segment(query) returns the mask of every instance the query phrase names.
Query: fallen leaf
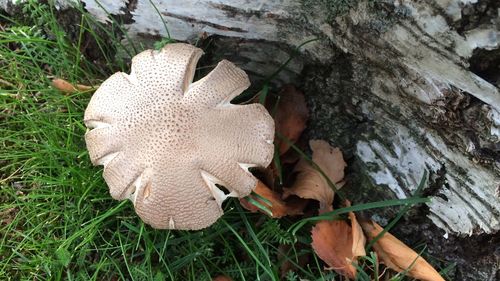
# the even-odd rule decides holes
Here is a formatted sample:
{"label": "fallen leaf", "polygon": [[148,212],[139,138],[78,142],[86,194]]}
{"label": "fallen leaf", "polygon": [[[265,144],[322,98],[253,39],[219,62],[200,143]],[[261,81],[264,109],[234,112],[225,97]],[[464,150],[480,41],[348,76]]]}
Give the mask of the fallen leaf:
{"label": "fallen leaf", "polygon": [[313,162],[317,164],[329,179],[334,183],[339,183],[344,177],[344,170],[347,165],[343,158],[342,153],[339,148],[335,148],[329,145],[329,143],[323,140],[310,140],[309,144],[313,153],[312,154],[312,158]]}
{"label": "fallen leaf", "polygon": [[[275,116],[274,116],[276,132],[287,138],[291,143],[295,143],[299,138],[306,126],[309,114],[309,111],[307,107],[303,93],[292,85],[284,85],[279,94],[280,98],[277,105]],[[281,139],[276,139],[275,143],[278,147],[280,155],[284,154],[290,147],[290,143]],[[274,112],[271,107],[271,112]]]}
{"label": "fallen leaf", "polygon": [[225,275],[220,275],[212,279],[212,281],[231,281],[233,280],[229,277]]}
{"label": "fallen leaf", "polygon": [[[386,266],[398,272],[403,272],[408,270],[406,274],[414,278],[426,281],[445,281],[436,270],[424,259],[398,239],[389,233],[385,233],[373,246],[375,251]],[[379,225],[372,221],[360,222],[363,229],[370,240],[374,239],[384,229]]]}
{"label": "fallen leaf", "polygon": [[340,220],[324,220],[318,222],[312,229],[311,233],[312,239],[312,247],[319,258],[325,262],[330,267],[326,269],[333,269],[338,273],[351,279],[355,279],[356,275],[356,268],[351,264],[356,261],[356,259],[353,254],[352,248],[353,242],[352,229],[346,221]]}
{"label": "fallen leaf", "polygon": [[[258,181],[256,187],[252,192],[259,196],[251,195],[247,196],[258,202],[270,210],[273,218],[280,218],[287,215],[298,215],[302,214],[302,210],[305,205],[295,204],[288,204],[282,200],[279,194],[272,190],[260,181]],[[250,211],[255,212],[259,211],[268,214],[256,206],[252,204],[245,198],[241,198],[240,203],[244,208]],[[265,200],[261,199],[264,198]]]}
{"label": "fallen leaf", "polygon": [[[357,257],[361,256],[365,256],[366,254],[365,248],[366,240],[365,236],[361,227],[357,220],[356,216],[353,212],[349,212],[349,218],[351,222],[353,240],[352,249],[353,256]],[[347,205],[350,206],[350,204]]]}
{"label": "fallen leaf", "polygon": [[63,79],[59,78],[54,78],[52,81],[52,86],[57,89],[65,93],[74,93],[78,91],[84,91],[92,89],[92,87],[90,86],[80,84],[74,85],[67,81]]}
{"label": "fallen leaf", "polygon": [[[320,204],[320,213],[331,211],[334,196],[334,192],[328,183],[327,179],[316,169],[309,164],[305,159],[301,159],[297,164],[294,171],[298,173],[294,184],[289,188],[284,188],[284,197],[285,199],[291,195],[295,195],[301,198],[317,200]],[[346,165],[340,149],[331,147],[326,141],[318,140],[311,140],[309,143],[312,150],[312,157],[313,161],[324,173],[329,179],[339,187],[344,176],[344,169]]]}
{"label": "fallen leaf", "polygon": [[305,160],[301,159],[297,164],[294,171],[298,173],[294,183],[291,188],[283,188],[283,196],[286,200],[290,195],[295,195],[301,198],[317,200],[320,204],[320,212],[325,212],[332,211],[332,204],[334,196],[334,192],[333,191],[324,177]]}

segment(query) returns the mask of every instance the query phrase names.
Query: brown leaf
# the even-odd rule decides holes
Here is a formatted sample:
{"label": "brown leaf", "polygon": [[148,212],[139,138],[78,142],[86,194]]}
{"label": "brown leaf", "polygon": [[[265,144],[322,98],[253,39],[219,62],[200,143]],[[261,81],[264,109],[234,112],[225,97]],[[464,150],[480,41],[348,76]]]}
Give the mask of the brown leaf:
{"label": "brown leaf", "polygon": [[57,89],[65,93],[74,93],[78,91],[83,91],[92,89],[92,87],[86,85],[78,84],[75,86],[69,82],[63,79],[59,78],[54,78],[52,81],[52,86]]}
{"label": "brown leaf", "polygon": [[[302,198],[309,199],[313,199],[319,201],[320,205],[320,213],[332,210],[332,204],[334,196],[334,192],[323,175],[316,169],[309,164],[305,159],[301,159],[293,170],[298,173],[295,181],[291,188],[284,188],[284,199],[291,195],[295,195]],[[344,169],[346,165],[340,149],[331,147],[327,142],[320,140],[311,140],[310,145],[313,152],[312,155],[313,162],[317,164],[322,171],[328,176],[333,183],[337,184],[337,188],[341,186],[340,182],[344,176]]]}
{"label": "brown leaf", "polygon": [[283,197],[287,198],[291,195],[295,195],[301,198],[317,200],[320,204],[320,211],[331,211],[332,201],[333,203],[334,193],[325,178],[304,159],[301,159],[296,165],[295,169],[298,173],[294,183],[291,188],[284,188]]}
{"label": "brown leaf", "polygon": [[[365,248],[366,240],[365,236],[361,227],[357,220],[356,216],[353,212],[349,212],[349,218],[351,222],[353,240],[352,249],[353,256],[357,257],[360,256],[365,256],[366,254]],[[350,206],[350,204],[347,205]]]}
{"label": "brown leaf", "polygon": [[225,275],[220,275],[212,279],[212,281],[232,281],[232,278],[229,277]]}
{"label": "brown leaf", "polygon": [[[281,199],[280,195],[272,190],[260,181],[258,181],[256,187],[253,192],[266,199],[271,203],[269,204],[257,196],[249,195],[253,200],[257,201],[264,206],[268,208],[271,212],[273,218],[280,218],[286,215],[297,215],[302,214],[302,210],[304,206],[299,204],[293,204],[287,205],[287,203]],[[259,211],[264,212],[244,198],[240,198],[240,203],[244,208],[250,211],[255,212]]]}
{"label": "brown leaf", "polygon": [[[398,239],[389,233],[386,233],[372,246],[384,264],[390,268],[398,272],[402,272],[410,268],[407,273],[411,277],[426,281],[445,281],[436,270],[424,259]],[[371,220],[366,222],[361,222],[361,226],[370,240],[375,238],[384,229],[379,225]]]}
{"label": "brown leaf", "polygon": [[352,262],[356,262],[356,258],[353,254],[352,248],[353,242],[352,229],[346,221],[340,220],[324,220],[318,222],[312,229],[312,247],[319,258],[323,260],[330,267],[327,269],[333,269],[338,273],[354,280],[356,276],[356,269],[352,264]]}
{"label": "brown leaf", "polygon": [[312,154],[312,158],[313,162],[317,164],[330,180],[334,183],[339,183],[344,177],[344,170],[347,165],[344,160],[342,153],[339,148],[335,148],[330,146],[327,141],[321,140],[311,140],[309,144],[313,153]]}
{"label": "brown leaf", "polygon": [[[293,143],[297,141],[305,128],[309,113],[303,93],[292,85],[285,85],[279,94],[280,98],[277,107],[275,117],[274,116],[276,132],[287,138],[287,139]],[[290,144],[286,141],[277,138],[275,142],[279,149],[280,155],[284,154],[290,147]]]}

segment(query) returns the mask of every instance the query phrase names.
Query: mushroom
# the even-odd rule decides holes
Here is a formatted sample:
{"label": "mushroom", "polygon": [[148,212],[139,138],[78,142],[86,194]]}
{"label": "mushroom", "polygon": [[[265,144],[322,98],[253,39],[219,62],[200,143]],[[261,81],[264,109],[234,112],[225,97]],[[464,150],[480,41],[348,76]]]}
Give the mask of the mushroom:
{"label": "mushroom", "polygon": [[270,164],[273,154],[274,122],[264,107],[259,104],[239,105],[231,104],[231,100],[251,85],[246,73],[227,60],[223,60],[206,76],[192,83],[197,62],[203,51],[186,43],[167,44],[161,51],[147,50],[133,57],[130,75],[119,71],[102,83],[91,99],[85,112],[84,122],[88,129],[85,138],[91,161],[95,165],[104,165],[103,176],[109,188],[111,196],[116,200],[131,199],[136,212],[144,222],[155,228],[195,230],[211,226],[223,213],[221,204],[228,197],[245,197],[255,188],[257,179],[247,170],[251,167],[265,167]]}

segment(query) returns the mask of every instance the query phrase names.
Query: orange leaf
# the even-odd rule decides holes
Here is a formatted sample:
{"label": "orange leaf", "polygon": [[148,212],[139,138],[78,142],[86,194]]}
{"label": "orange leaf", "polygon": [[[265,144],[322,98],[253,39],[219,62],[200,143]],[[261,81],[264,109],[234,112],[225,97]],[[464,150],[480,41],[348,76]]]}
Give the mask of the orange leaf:
{"label": "orange leaf", "polygon": [[291,188],[284,188],[283,197],[287,198],[291,195],[295,195],[301,198],[308,199],[313,199],[319,201],[321,212],[326,211],[332,211],[331,207],[334,197],[334,193],[323,176],[305,160],[301,159],[296,165],[295,170],[299,172]]}
{"label": "orange leaf", "polygon": [[[373,246],[374,249],[386,266],[398,272],[402,272],[408,269],[407,274],[411,277],[426,281],[445,281],[436,270],[424,259],[398,239],[389,233],[385,233]],[[361,222],[361,226],[369,238],[369,239],[373,239],[384,229],[379,225],[371,220],[367,222]]]}
{"label": "orange leaf", "polygon": [[[295,215],[302,214],[302,210],[303,206],[297,205],[289,205],[281,199],[280,195],[272,190],[260,181],[258,181],[256,187],[253,192],[266,199],[271,203],[269,204],[257,196],[249,195],[250,197],[266,207],[271,211],[273,218],[280,218],[286,215]],[[241,198],[240,203],[243,207],[250,211],[254,212],[263,211],[249,202],[245,198]]]}
{"label": "orange leaf", "polygon": [[330,146],[327,141],[321,140],[311,140],[309,144],[313,153],[312,154],[312,158],[313,162],[317,164],[330,180],[334,183],[339,183],[344,177],[344,170],[347,165],[344,160],[342,153],[339,148],[335,148]]}
{"label": "orange leaf", "polygon": [[78,84],[75,86],[69,82],[63,79],[59,78],[54,78],[52,81],[52,86],[57,89],[63,92],[68,93],[74,93],[78,91],[83,91],[92,89],[92,87],[90,86]]}
{"label": "orange leaf", "polygon": [[318,221],[312,229],[312,247],[319,258],[323,260],[330,267],[327,269],[333,269],[338,273],[354,280],[356,276],[356,269],[351,263],[357,261],[353,254],[352,249],[353,242],[352,229],[346,221],[338,220],[331,221],[329,220]]}
{"label": "orange leaf", "polygon": [[[365,256],[366,254],[365,248],[366,240],[365,236],[363,232],[362,228],[358,222],[356,216],[353,212],[349,212],[348,214],[351,222],[353,240],[352,249],[353,256],[357,257],[360,256]],[[348,200],[346,205],[347,207],[351,206],[350,202]]]}
{"label": "orange leaf", "polygon": [[[333,210],[331,206],[334,198],[334,193],[325,177],[317,170],[310,165],[305,159],[301,159],[294,169],[298,174],[294,183],[291,188],[284,188],[284,199],[291,195],[295,195],[302,198],[309,199],[313,199],[319,201],[320,205],[320,213]],[[318,140],[311,140],[310,145],[313,152],[312,159],[332,182],[339,185],[344,176],[344,169],[346,165],[340,149],[331,147],[326,141]]]}
{"label": "orange leaf", "polygon": [[[279,94],[280,98],[277,106],[277,110],[274,118],[276,131],[277,132],[288,139],[291,143],[295,143],[299,138],[305,128],[309,113],[303,93],[297,89],[292,85],[285,85]],[[284,154],[290,147],[289,143],[280,139],[276,139],[276,144],[279,148],[280,155]]]}

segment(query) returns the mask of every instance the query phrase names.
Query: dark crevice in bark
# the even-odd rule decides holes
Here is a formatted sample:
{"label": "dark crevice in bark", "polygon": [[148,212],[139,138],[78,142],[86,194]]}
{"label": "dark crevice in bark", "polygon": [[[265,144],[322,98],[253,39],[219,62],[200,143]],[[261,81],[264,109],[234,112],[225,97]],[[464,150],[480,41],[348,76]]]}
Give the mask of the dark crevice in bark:
{"label": "dark crevice in bark", "polygon": [[237,7],[225,4],[219,3],[210,3],[210,7],[211,6],[220,10],[224,12],[225,15],[229,18],[233,18],[241,16],[246,18],[255,17],[262,18],[266,16],[267,12],[268,11],[262,10],[249,10],[241,9]]}
{"label": "dark crevice in bark", "polygon": [[138,0],[131,0],[126,3],[126,7],[119,10],[124,14],[114,15],[111,16],[118,22],[120,22],[124,24],[131,24],[135,22],[133,18],[132,12],[136,9]]}
{"label": "dark crevice in bark", "polygon": [[337,146],[341,146],[347,158],[352,157],[355,134],[351,133],[357,131],[356,127],[359,125],[359,116],[355,116],[357,111],[353,102],[353,96],[346,94],[351,92],[357,87],[353,83],[352,79],[353,75],[353,69],[351,63],[351,55],[343,53],[339,51],[337,56],[332,60],[336,63],[330,66],[313,64],[306,66],[300,80],[303,81],[300,87],[304,89],[307,102],[311,112],[306,132],[308,138],[330,139]]}
{"label": "dark crevice in bark", "polygon": [[498,161],[500,163],[500,148],[492,138],[490,133],[491,121],[488,117],[489,109],[483,102],[466,92],[464,92],[454,87],[443,90],[444,97],[433,102],[426,111],[416,111],[416,113],[425,124],[439,132],[450,147],[455,147],[467,155],[469,155],[474,162],[487,167],[495,169]]}
{"label": "dark crevice in bark", "polygon": [[226,26],[214,23],[209,21],[201,20],[195,18],[176,14],[167,12],[161,12],[162,15],[169,17],[175,18],[193,24],[199,24],[208,26],[224,31],[231,31],[244,33],[248,32],[248,31],[241,28],[233,27]]}
{"label": "dark crevice in bark", "polygon": [[500,88],[500,48],[498,48],[493,50],[475,49],[469,61],[470,66],[470,70],[482,78],[494,85]]}
{"label": "dark crevice in bark", "polygon": [[436,172],[429,175],[429,184],[427,188],[423,190],[422,195],[423,197],[427,197],[436,196],[441,198],[446,201],[448,201],[448,198],[443,194],[441,192],[446,183],[446,177],[445,179],[446,171],[446,166],[442,164],[442,167]]}
{"label": "dark crevice in bark", "polygon": [[448,275],[452,280],[496,280],[494,276],[498,276],[500,261],[500,235],[497,233],[476,235],[471,237],[467,236],[456,236],[448,234],[447,239],[444,231],[436,226],[427,219],[428,208],[424,205],[414,209],[411,215],[399,223],[393,232],[396,235],[409,245],[427,245],[426,250],[429,260],[438,262],[441,266],[448,266],[450,260],[457,264]]}
{"label": "dark crevice in bark", "polygon": [[459,34],[464,35],[466,32],[484,24],[491,24],[493,23],[500,24],[500,20],[498,16],[498,9],[500,9],[500,1],[496,0],[482,0],[472,4],[468,4],[462,7],[461,16],[461,20],[458,21],[452,24],[455,28]]}

